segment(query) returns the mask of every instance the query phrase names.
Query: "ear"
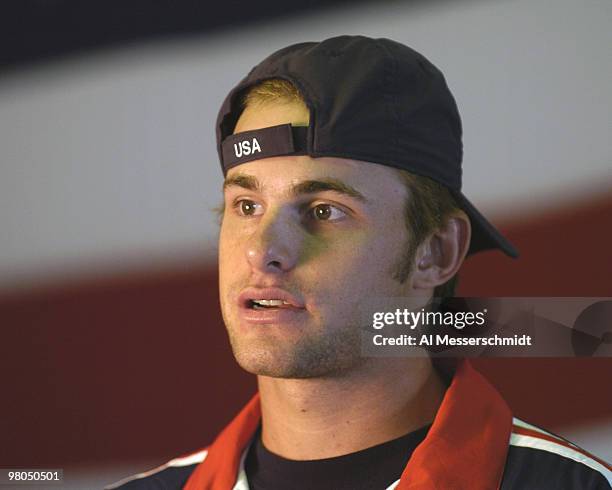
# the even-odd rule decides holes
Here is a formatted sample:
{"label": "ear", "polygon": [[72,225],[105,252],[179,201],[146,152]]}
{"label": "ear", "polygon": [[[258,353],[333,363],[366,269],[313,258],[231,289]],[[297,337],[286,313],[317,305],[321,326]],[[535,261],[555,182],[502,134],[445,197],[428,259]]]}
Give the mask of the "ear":
{"label": "ear", "polygon": [[413,288],[418,289],[431,289],[446,282],[456,274],[468,252],[471,235],[471,226],[468,216],[462,211],[458,210],[448,217],[443,226],[433,232],[419,247],[417,251],[413,280]]}

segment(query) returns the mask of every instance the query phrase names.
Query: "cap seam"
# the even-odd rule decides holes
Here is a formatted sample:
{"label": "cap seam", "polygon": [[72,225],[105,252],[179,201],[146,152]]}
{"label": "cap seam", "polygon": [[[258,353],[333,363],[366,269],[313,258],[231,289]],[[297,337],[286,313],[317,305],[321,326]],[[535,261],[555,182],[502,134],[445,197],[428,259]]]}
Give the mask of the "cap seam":
{"label": "cap seam", "polygon": [[385,46],[376,38],[375,44],[383,54],[388,63],[385,63],[383,74],[383,84],[381,92],[383,93],[387,110],[394,122],[393,143],[393,152],[396,158],[398,157],[399,134],[399,116],[395,108],[397,105],[393,92],[388,89],[392,84],[395,79],[394,75],[397,73],[397,65],[396,60],[392,55],[386,46]]}

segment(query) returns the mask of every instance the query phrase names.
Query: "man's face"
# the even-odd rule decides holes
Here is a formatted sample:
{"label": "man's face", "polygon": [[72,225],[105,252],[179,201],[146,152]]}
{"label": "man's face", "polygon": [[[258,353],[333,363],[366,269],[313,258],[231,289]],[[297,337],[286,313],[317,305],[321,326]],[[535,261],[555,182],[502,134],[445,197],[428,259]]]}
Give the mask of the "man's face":
{"label": "man's face", "polygon": [[[223,316],[237,361],[245,370],[261,375],[291,378],[308,378],[334,375],[362,364],[359,329],[360,319],[360,303],[372,297],[393,297],[414,295],[410,278],[401,284],[393,278],[394,269],[403,259],[409,238],[404,222],[405,187],[398,179],[394,170],[384,166],[341,158],[298,156],[283,156],[252,161],[233,168],[228,172],[224,192],[225,206],[219,244],[220,296]],[[234,131],[239,132],[286,123],[303,124],[307,115],[299,105],[270,104],[245,109]]]}

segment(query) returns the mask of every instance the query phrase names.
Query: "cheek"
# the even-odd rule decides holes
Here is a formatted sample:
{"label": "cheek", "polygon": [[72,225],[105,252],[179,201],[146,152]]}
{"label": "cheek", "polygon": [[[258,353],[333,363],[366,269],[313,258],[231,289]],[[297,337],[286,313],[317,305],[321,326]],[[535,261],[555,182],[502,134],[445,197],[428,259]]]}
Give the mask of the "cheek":
{"label": "cheek", "polygon": [[330,269],[336,271],[339,283],[348,284],[350,289],[356,292],[365,291],[366,295],[377,294],[387,294],[397,284],[393,279],[394,269],[398,264],[405,251],[407,236],[401,230],[389,229],[361,237],[353,242],[351,246],[346,248],[343,254],[330,264]]}
{"label": "cheek", "polygon": [[220,230],[218,247],[219,251],[219,257],[220,263],[226,256],[229,252],[230,247],[232,240],[227,230],[227,226],[222,225]]}
{"label": "cheek", "polygon": [[317,271],[321,276],[319,286],[325,285],[324,289],[332,292],[336,298],[343,297],[349,299],[351,294],[358,295],[361,290],[367,290],[369,281],[371,265],[378,253],[376,239],[365,235],[352,236],[351,241],[341,244],[336,244],[327,248],[319,257],[319,261],[312,261],[319,267],[305,267],[306,273],[310,268],[311,272]]}
{"label": "cheek", "polygon": [[235,231],[232,227],[222,224],[219,236],[219,275],[220,285],[222,289],[226,285],[231,285],[231,279],[236,271],[241,266],[240,241],[240,237],[236,235]]}
{"label": "cheek", "polygon": [[226,216],[223,221],[220,228],[219,239],[219,252],[220,256],[228,256],[235,255],[240,248],[245,236],[245,231],[244,224],[241,225],[237,223],[235,218],[231,216]]}

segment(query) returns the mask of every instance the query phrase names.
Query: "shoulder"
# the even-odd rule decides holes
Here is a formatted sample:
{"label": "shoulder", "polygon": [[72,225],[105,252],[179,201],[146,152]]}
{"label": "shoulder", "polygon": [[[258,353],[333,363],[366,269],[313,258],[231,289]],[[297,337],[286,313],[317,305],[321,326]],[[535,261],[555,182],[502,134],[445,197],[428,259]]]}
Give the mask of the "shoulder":
{"label": "shoulder", "polygon": [[104,488],[106,490],[177,490],[182,489],[191,474],[195,469],[198,464],[202,462],[206,457],[208,452],[206,449],[183,457],[179,457],[151,470],[128,477]]}
{"label": "shoulder", "polygon": [[556,435],[514,417],[502,486],[502,490],[512,490],[522,488],[536,488],[544,490],[587,490],[612,489],[612,472],[609,464],[599,459],[572,443]]}

